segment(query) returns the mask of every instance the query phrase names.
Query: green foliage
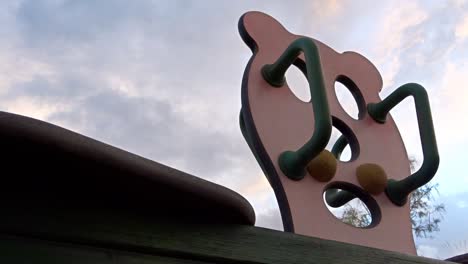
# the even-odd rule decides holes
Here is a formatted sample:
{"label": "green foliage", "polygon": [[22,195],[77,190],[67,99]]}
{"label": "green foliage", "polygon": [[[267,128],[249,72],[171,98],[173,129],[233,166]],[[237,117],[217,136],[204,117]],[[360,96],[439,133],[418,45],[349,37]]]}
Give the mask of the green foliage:
{"label": "green foliage", "polygon": [[[418,237],[431,238],[430,234],[439,231],[439,225],[443,218],[443,214],[445,213],[445,205],[437,202],[434,195],[437,191],[438,184],[434,184],[428,183],[412,193],[410,197],[410,213],[412,228],[415,236]],[[371,215],[367,207],[358,199],[355,199],[343,206],[343,212],[339,218],[344,222],[357,227],[367,227],[371,222]],[[410,159],[411,169],[413,171],[415,170],[416,162],[414,159]]]}
{"label": "green foliage", "polygon": [[356,227],[366,227],[370,225],[371,223],[371,215],[367,207],[363,204],[361,200],[357,199],[354,200],[356,200],[356,204],[351,204],[354,202],[350,202],[343,206],[344,210],[340,218],[340,220],[344,222],[345,223],[352,225]]}
{"label": "green foliage", "polygon": [[[433,193],[437,192],[438,195],[438,189],[437,191],[438,184],[433,184],[429,183],[419,188],[410,195],[410,213],[412,228],[416,237],[422,237],[427,238],[429,234],[439,231],[439,225],[445,212],[445,204],[437,203]],[[417,162],[414,158],[410,158],[411,171],[414,171],[417,164]]]}
{"label": "green foliage", "polygon": [[428,184],[423,186],[412,193],[410,199],[410,212],[412,228],[414,233],[416,237],[428,237],[429,234],[434,232],[439,231],[439,225],[443,217],[443,213],[445,213],[445,208],[444,204],[436,203],[434,196],[434,192],[437,192],[437,184]]}

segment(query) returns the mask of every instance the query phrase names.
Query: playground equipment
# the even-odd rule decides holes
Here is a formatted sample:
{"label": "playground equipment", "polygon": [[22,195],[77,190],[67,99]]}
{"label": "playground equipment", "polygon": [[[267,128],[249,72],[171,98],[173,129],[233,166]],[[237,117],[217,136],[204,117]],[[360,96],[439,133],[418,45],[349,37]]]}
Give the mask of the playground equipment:
{"label": "playground equipment", "polygon": [[[242,37],[255,53],[244,74],[240,123],[243,134],[274,189],[279,202],[286,232],[254,227],[255,215],[251,205],[241,196],[226,188],[45,122],[0,111],[0,132],[2,171],[0,190],[0,263],[189,263],[193,264],[220,263],[445,263],[400,253],[414,254],[406,197],[413,189],[429,180],[437,168],[438,158],[427,99],[423,89],[415,84],[404,86],[382,102],[378,96],[381,80],[375,67],[360,55],[348,52],[339,54],[316,40],[290,34],[272,18],[259,12],[250,12],[241,17],[239,25]],[[407,95],[413,95],[416,101],[419,124],[422,131],[424,162],[421,170],[409,176],[409,166],[403,144],[388,111]],[[326,212],[322,197],[324,192],[330,205],[339,206],[356,197],[362,199],[372,210],[373,223],[366,229],[358,229],[339,222]],[[291,94],[283,77],[286,70],[293,62],[307,75],[311,87],[312,103],[301,103]],[[360,120],[353,120],[343,112],[330,89],[336,79],[351,89],[360,106]],[[333,125],[345,135],[336,144],[331,153],[323,151]],[[352,162],[344,163],[336,160],[347,143],[352,147]]]}
{"label": "playground equipment", "polygon": [[[281,24],[268,15],[258,12],[248,12],[240,19],[239,26],[242,38],[253,51],[253,55],[245,71],[242,86],[242,105],[240,124],[244,136],[275,192],[281,212],[285,231],[412,254],[416,254],[411,228],[407,198],[410,193],[430,181],[438,169],[439,159],[427,94],[422,86],[412,83],[401,86],[383,100],[378,97],[383,84],[379,72],[365,57],[353,52],[338,53],[318,40],[289,33]],[[415,102],[424,160],[421,168],[411,175],[407,155],[397,127],[388,112],[408,96],[412,96]],[[373,222],[365,229],[359,229],[337,220],[328,210],[322,199],[324,192],[327,203],[333,207],[338,207],[357,197],[361,199],[370,210]],[[304,73],[309,83],[311,102],[301,102],[289,88],[284,75],[289,67],[297,67]],[[335,82],[341,82],[351,91],[359,109],[358,120],[353,119],[342,108],[336,96],[334,86]],[[336,127],[342,134],[333,147],[332,153],[325,150],[332,131],[332,126]],[[342,162],[338,160],[344,147],[349,144],[352,152],[350,162]]]}

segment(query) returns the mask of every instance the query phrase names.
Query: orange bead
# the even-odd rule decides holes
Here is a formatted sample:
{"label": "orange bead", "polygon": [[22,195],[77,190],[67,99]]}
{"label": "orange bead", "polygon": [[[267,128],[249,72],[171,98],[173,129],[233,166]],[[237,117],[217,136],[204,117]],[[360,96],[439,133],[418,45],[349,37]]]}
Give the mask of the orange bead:
{"label": "orange bead", "polygon": [[368,163],[366,164],[362,164],[358,166],[356,170],[356,174],[358,181],[362,188],[371,194],[376,195],[382,193],[385,189],[387,185],[387,176],[385,172],[382,167],[376,164]]}
{"label": "orange bead", "polygon": [[320,154],[311,161],[309,163],[307,166],[307,170],[310,175],[318,181],[323,182],[327,182],[331,180],[334,176],[336,172],[337,168],[337,161],[333,154],[327,150],[323,150]]}

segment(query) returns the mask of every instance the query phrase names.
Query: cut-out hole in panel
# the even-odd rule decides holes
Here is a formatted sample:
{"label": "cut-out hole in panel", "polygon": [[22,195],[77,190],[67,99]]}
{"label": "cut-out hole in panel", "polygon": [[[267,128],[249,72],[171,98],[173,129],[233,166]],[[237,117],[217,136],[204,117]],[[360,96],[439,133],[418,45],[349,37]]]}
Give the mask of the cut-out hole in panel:
{"label": "cut-out hole in panel", "polygon": [[347,145],[346,146],[342,152],[340,156],[340,160],[342,161],[346,161],[346,162],[351,160],[351,158],[352,154],[351,149],[349,144]]}
{"label": "cut-out hole in panel", "polygon": [[354,160],[359,156],[359,152],[360,150],[358,141],[354,134],[348,126],[343,122],[337,118],[333,116],[332,119],[333,128],[332,129],[332,133],[329,141],[326,147],[326,149],[333,153],[337,159],[343,162],[346,162]]}
{"label": "cut-out hole in panel", "polygon": [[287,70],[285,75],[287,84],[294,95],[300,100],[304,102],[310,102],[311,98],[309,84],[305,75],[298,67],[299,66],[292,65]]}
{"label": "cut-out hole in panel", "polygon": [[352,80],[345,76],[339,76],[336,80],[334,86],[337,99],[343,109],[348,115],[354,119],[359,120],[357,119],[362,119],[366,112],[366,107],[364,99],[359,89],[356,85]]}
{"label": "cut-out hole in panel", "polygon": [[323,200],[327,208],[333,216],[344,223],[359,228],[371,228],[377,226],[381,218],[381,211],[375,200],[363,190],[353,184],[341,182],[336,182],[329,185],[325,190],[323,196]]}

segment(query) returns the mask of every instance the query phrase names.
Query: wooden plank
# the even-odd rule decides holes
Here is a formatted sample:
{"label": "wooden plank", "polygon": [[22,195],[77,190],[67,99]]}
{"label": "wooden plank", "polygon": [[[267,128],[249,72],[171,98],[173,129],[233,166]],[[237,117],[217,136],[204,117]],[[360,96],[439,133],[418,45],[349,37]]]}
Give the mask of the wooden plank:
{"label": "wooden plank", "polygon": [[362,264],[371,263],[448,263],[442,261],[408,255],[360,246],[298,235],[255,227],[236,225],[213,225],[186,223],[180,220],[168,219],[157,222],[150,222],[130,216],[125,217],[113,215],[112,212],[94,212],[75,209],[71,211],[44,208],[38,209],[31,208],[27,210],[10,208],[0,220],[0,233],[17,236],[38,238],[46,240],[125,251],[150,255],[218,263],[343,263],[358,263]]}
{"label": "wooden plank", "polygon": [[103,264],[131,264],[135,263],[142,264],[156,264],[160,263],[171,264],[210,264],[207,262],[202,262],[180,259],[170,258],[133,253],[109,249],[80,246],[72,244],[60,243],[30,239],[19,238],[17,237],[0,236],[0,263],[17,264],[29,263],[42,264],[60,263],[75,264],[92,264],[96,263]]}

